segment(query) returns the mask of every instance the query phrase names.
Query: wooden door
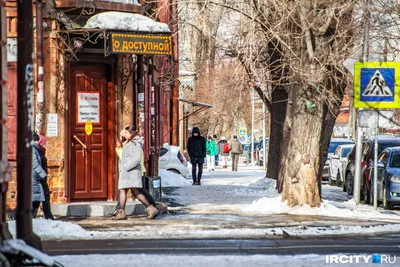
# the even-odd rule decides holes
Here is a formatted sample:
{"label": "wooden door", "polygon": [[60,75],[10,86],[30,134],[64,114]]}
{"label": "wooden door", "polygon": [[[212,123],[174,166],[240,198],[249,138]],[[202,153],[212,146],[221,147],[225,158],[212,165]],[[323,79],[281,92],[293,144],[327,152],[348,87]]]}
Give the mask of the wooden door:
{"label": "wooden door", "polygon": [[[95,200],[107,199],[108,173],[108,137],[107,139],[108,128],[107,87],[108,78],[107,77],[108,70],[106,65],[97,64],[95,65],[75,66],[71,67],[70,84],[70,133],[69,133],[71,145],[70,182],[71,201],[90,199]],[[93,126],[92,134],[88,135],[85,131],[85,121],[90,120]]]}

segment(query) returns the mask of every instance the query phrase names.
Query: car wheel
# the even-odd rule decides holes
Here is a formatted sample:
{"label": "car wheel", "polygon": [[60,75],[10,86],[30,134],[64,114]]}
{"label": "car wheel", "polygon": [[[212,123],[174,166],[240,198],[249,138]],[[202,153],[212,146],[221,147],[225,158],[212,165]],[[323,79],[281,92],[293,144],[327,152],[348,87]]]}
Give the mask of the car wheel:
{"label": "car wheel", "polygon": [[385,185],[384,184],[383,195],[383,208],[386,210],[390,210],[392,209],[392,205],[390,203],[387,199],[387,190]]}
{"label": "car wheel", "polygon": [[340,172],[339,173],[340,169],[337,174],[336,183],[337,186],[340,187],[342,186],[343,181],[341,181]]}
{"label": "car wheel", "polygon": [[363,185],[363,199],[365,204],[371,204],[370,193],[370,192],[367,187],[366,184],[366,180]]}
{"label": "car wheel", "polygon": [[353,178],[351,174],[352,173],[348,173],[346,177],[346,191],[348,195],[353,195]]}
{"label": "car wheel", "polygon": [[334,182],[331,178],[331,173],[329,169],[328,182],[328,183],[330,186],[334,186],[335,184],[335,180]]}

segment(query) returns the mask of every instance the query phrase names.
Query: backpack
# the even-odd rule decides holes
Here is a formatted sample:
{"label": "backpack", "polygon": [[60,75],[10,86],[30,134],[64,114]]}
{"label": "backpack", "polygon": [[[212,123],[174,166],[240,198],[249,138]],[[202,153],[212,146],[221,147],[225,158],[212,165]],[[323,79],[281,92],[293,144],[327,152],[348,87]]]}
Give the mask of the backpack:
{"label": "backpack", "polygon": [[229,153],[230,149],[229,150],[229,146],[226,142],[223,147],[223,152],[225,153]]}

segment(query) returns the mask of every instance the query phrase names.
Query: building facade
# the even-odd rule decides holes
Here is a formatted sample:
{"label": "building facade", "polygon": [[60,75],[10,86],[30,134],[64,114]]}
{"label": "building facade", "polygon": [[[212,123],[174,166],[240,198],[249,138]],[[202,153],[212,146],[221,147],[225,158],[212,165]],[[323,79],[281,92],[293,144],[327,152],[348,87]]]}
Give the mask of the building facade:
{"label": "building facade", "polygon": [[[117,178],[117,159],[115,153],[115,147],[119,132],[125,125],[132,124],[139,128],[145,139],[144,147],[147,175],[158,175],[158,158],[159,150],[163,143],[177,144],[179,139],[178,96],[177,68],[178,56],[177,43],[176,4],[174,0],[151,1],[124,0],[102,1],[39,0],[34,2],[35,52],[34,56],[35,90],[35,131],[47,137],[46,156],[48,160],[48,181],[51,192],[51,201],[55,203],[114,200],[116,196]],[[8,92],[8,116],[7,125],[9,134],[8,151],[8,160],[16,165],[16,134],[17,116],[16,93],[17,88],[16,61],[17,16],[16,1],[6,1]],[[7,195],[7,208],[14,209],[16,202],[16,175],[14,171]]]}

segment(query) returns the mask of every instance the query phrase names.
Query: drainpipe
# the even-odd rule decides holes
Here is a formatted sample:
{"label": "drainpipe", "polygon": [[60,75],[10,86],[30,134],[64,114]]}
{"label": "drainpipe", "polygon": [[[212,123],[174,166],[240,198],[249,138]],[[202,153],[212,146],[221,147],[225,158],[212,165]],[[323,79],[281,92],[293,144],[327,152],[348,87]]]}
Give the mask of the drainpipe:
{"label": "drainpipe", "polygon": [[172,59],[173,77],[174,79],[172,93],[172,133],[173,131],[172,138],[172,145],[179,146],[179,104],[178,100],[179,96],[179,79],[178,81],[179,73],[179,58],[178,49],[179,45],[178,40],[178,4],[177,0],[172,0],[171,7],[171,17],[173,40],[173,54]]}
{"label": "drainpipe", "polygon": [[37,74],[37,86],[38,90],[37,99],[37,106],[36,119],[35,130],[38,134],[41,133],[42,126],[43,122],[44,98],[44,80],[43,57],[43,0],[37,0],[36,3],[36,52]]}

